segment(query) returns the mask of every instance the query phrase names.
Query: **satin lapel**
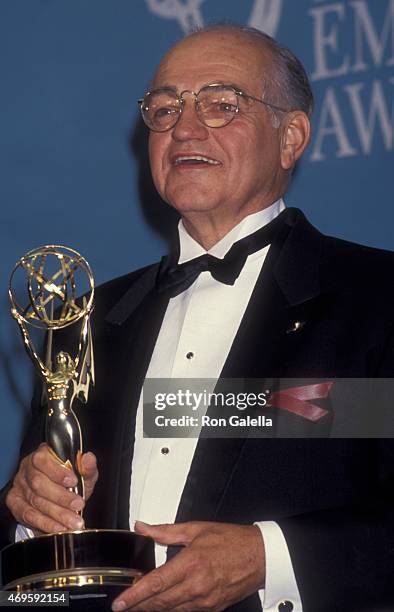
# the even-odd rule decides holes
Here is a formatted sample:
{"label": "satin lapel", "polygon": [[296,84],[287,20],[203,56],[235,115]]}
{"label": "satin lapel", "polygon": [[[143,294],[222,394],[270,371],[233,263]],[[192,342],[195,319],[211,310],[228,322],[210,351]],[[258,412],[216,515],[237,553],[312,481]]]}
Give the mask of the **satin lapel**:
{"label": "satin lapel", "polygon": [[286,377],[288,365],[291,361],[292,339],[290,331],[295,322],[301,319],[302,323],[307,323],[306,318],[320,296],[320,287],[319,272],[321,249],[320,233],[308,223],[301,211],[294,209],[288,209],[285,227],[271,246],[231,349],[221,374],[221,378],[251,378]]}
{"label": "satin lapel", "polygon": [[[306,304],[311,304],[319,294],[318,270],[320,251],[319,233],[308,223],[302,213],[296,209],[289,209],[285,227],[271,246],[242,321],[221,374],[221,378],[274,378],[286,376],[288,363],[291,359],[288,330],[295,316],[301,312]],[[203,439],[199,440],[178,510],[176,521],[197,520],[214,520],[242,452],[247,437],[228,439]]]}

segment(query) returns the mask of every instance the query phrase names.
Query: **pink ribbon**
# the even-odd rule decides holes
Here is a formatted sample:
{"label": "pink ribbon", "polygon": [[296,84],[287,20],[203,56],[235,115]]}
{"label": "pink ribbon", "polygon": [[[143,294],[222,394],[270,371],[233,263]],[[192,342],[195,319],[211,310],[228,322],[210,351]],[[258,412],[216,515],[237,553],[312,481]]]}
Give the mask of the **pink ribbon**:
{"label": "pink ribbon", "polygon": [[334,381],[325,381],[325,382],[297,387],[289,388],[284,390],[273,392],[268,399],[267,406],[282,409],[298,415],[313,422],[317,421],[328,414],[328,410],[324,409],[317,405],[309,402],[312,400],[327,398]]}

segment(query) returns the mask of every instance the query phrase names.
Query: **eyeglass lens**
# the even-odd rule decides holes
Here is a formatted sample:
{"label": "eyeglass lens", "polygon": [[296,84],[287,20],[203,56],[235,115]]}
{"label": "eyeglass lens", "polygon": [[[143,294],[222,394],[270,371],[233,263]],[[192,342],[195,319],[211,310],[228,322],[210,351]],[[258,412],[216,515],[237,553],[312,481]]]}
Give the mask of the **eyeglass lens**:
{"label": "eyeglass lens", "polygon": [[[196,98],[195,107],[200,121],[209,127],[222,127],[228,124],[233,118],[238,108],[238,102],[237,95],[233,89],[221,86],[209,86],[201,89]],[[177,122],[182,111],[182,104],[181,100],[175,92],[163,90],[152,92],[146,95],[141,106],[143,118],[149,128],[156,131],[165,131],[173,127]]]}

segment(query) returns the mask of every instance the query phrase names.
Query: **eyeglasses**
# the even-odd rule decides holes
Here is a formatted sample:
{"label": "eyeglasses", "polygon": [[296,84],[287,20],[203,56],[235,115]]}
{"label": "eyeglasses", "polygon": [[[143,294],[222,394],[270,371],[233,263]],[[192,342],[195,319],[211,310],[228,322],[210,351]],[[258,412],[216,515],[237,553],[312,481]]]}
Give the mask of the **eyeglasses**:
{"label": "eyeglasses", "polygon": [[144,122],[152,131],[163,132],[169,130],[174,127],[179,120],[185,103],[184,94],[188,93],[194,96],[197,116],[201,123],[208,127],[217,128],[223,127],[229,124],[240,111],[240,98],[250,99],[261,103],[274,110],[286,113],[290,111],[245,93],[230,85],[216,84],[210,84],[202,87],[197,93],[189,90],[184,90],[179,94],[171,88],[166,87],[147,92],[142,100],[138,100]]}

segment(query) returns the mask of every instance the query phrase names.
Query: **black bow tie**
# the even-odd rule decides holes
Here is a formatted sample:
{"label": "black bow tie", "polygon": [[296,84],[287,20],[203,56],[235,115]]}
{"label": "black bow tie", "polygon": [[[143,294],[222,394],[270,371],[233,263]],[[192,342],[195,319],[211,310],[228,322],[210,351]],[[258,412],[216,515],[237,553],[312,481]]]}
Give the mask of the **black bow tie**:
{"label": "black bow tie", "polygon": [[223,259],[218,258],[207,253],[184,263],[178,265],[179,253],[179,244],[178,251],[162,258],[159,268],[156,281],[156,287],[159,292],[168,291],[171,297],[178,295],[192,285],[202,271],[209,271],[214,279],[225,284],[233,285],[238,277],[249,255],[263,248],[272,242],[279,228],[283,224],[284,215],[282,213],[272,221],[255,232],[234,243]]}

